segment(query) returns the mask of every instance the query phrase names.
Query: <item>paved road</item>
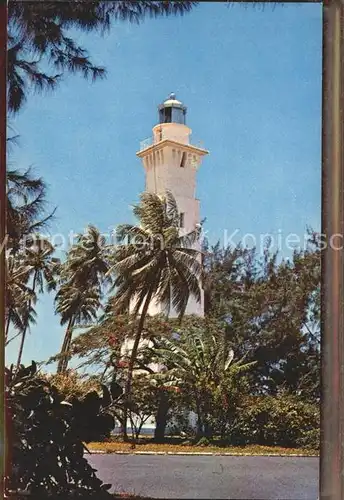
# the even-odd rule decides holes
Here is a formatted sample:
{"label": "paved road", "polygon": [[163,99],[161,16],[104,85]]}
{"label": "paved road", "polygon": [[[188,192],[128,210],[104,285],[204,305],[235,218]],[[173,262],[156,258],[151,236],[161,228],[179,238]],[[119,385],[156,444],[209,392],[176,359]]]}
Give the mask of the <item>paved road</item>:
{"label": "paved road", "polygon": [[210,499],[283,500],[316,500],[318,496],[318,470],[319,462],[318,458],[280,457],[240,457],[218,456],[190,456],[108,455],[94,455],[88,458],[93,467],[98,469],[98,475],[104,482],[113,484],[112,491],[133,493],[154,498],[185,499]]}

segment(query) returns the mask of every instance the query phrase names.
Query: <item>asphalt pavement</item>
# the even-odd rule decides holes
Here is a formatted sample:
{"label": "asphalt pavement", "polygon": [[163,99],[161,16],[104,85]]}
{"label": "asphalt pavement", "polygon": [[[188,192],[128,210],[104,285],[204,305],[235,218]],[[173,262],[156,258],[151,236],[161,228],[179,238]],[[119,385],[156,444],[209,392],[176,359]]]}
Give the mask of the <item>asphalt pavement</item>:
{"label": "asphalt pavement", "polygon": [[87,457],[92,466],[98,470],[97,474],[104,482],[113,484],[112,491],[130,493],[154,498],[179,499],[225,499],[268,500],[318,500],[319,459],[311,457],[254,457],[232,456],[130,455],[102,454],[93,454]]}

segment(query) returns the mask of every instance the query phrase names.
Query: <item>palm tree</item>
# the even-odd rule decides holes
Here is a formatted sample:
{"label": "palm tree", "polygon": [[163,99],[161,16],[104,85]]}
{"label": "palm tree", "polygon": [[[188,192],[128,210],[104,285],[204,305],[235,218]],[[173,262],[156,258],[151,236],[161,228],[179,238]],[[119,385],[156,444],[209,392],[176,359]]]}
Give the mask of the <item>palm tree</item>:
{"label": "palm tree", "polygon": [[[56,288],[56,283],[54,275],[59,260],[52,257],[55,250],[53,245],[47,240],[37,235],[34,239],[34,245],[30,247],[26,248],[23,256],[24,266],[28,268],[27,279],[32,278],[32,292],[36,297],[36,289],[38,289],[38,293],[43,293],[45,284],[48,292]],[[27,329],[29,325],[29,316],[26,314],[23,328],[21,341],[18,354],[17,364],[17,368],[20,366],[24,345]],[[30,313],[31,305],[31,299],[29,299],[27,307],[28,314]]]}
{"label": "palm tree", "polygon": [[105,239],[100,233],[98,229],[90,225],[84,234],[78,235],[76,244],[74,244],[68,253],[67,260],[62,268],[61,277],[61,287],[56,297],[56,312],[61,314],[61,324],[67,324],[67,327],[60,354],[61,355],[57,369],[58,373],[65,372],[68,365],[68,353],[71,344],[73,328],[78,325],[83,325],[88,324],[96,319],[98,310],[101,306],[101,301],[103,294],[103,286],[112,280],[106,275],[109,269],[107,250],[105,243]]}
{"label": "palm tree", "polygon": [[[36,238],[34,234],[37,230],[45,227],[51,220],[55,211],[48,215],[45,214],[46,204],[46,186],[43,180],[35,177],[29,169],[24,172],[11,169],[6,172],[7,192],[7,229],[8,237],[6,253],[7,257],[7,277],[8,281],[6,293],[6,316],[5,339],[6,345],[18,335],[23,335],[18,360],[20,360],[27,329],[30,323],[34,322],[35,313],[33,305],[36,300],[35,290],[30,287],[28,282],[32,274],[31,262],[25,262],[25,253],[34,247]],[[12,339],[8,339],[8,334],[11,323],[18,332]]]}
{"label": "palm tree", "polygon": [[108,250],[106,246],[106,239],[95,226],[89,224],[85,233],[77,236],[77,242],[70,250],[68,256],[68,272],[72,277],[73,281],[76,286],[82,286],[86,284],[96,287],[101,291],[102,286],[111,283],[111,277],[106,275],[109,269],[108,254]]}
{"label": "palm tree", "polygon": [[19,333],[15,337],[23,332],[25,327],[25,323],[29,323],[34,321],[35,312],[32,306],[36,299],[36,296],[33,290],[27,285],[29,273],[29,270],[18,257],[18,256],[9,255],[6,261],[6,285],[5,308],[5,341],[6,345],[14,338],[8,339],[9,328],[11,323]]}
{"label": "palm tree", "polygon": [[67,353],[70,349],[72,337],[73,329],[76,326],[86,325],[95,320],[97,316],[97,312],[101,304],[100,301],[99,291],[94,287],[93,288],[85,287],[81,289],[69,283],[65,283],[56,295],[56,312],[61,315],[61,325],[67,324],[67,328],[65,334],[60,354],[61,356],[58,363],[57,373],[63,373],[67,371],[69,357]]}
{"label": "palm tree", "polygon": [[[185,235],[180,235],[179,216],[177,205],[174,196],[168,191],[163,197],[153,193],[144,192],[141,196],[140,203],[134,207],[133,212],[139,222],[139,226],[127,224],[117,227],[118,243],[126,243],[117,247],[114,256],[115,263],[109,272],[114,272],[116,278],[114,284],[116,289],[115,306],[119,311],[131,303],[134,317],[140,316],[129,361],[127,378],[125,388],[125,400],[129,402],[131,391],[131,385],[134,365],[142,332],[150,303],[154,300],[159,301],[164,307],[167,316],[172,306],[181,319],[184,315],[190,295],[194,296],[197,301],[201,300],[200,277],[201,273],[200,252],[192,247],[199,238],[199,228]],[[127,409],[125,405],[123,433],[126,439],[126,415]]]}
{"label": "palm tree", "polygon": [[46,193],[47,189],[44,181],[40,178],[35,178],[30,169],[23,172],[16,170],[7,170],[7,232],[9,236],[8,247],[12,253],[19,251],[20,241],[24,238],[30,238],[30,235],[45,227],[54,215],[55,211],[45,216],[46,202]]}
{"label": "palm tree", "polygon": [[255,365],[255,362],[244,363],[245,356],[234,362],[234,352],[224,340],[223,329],[217,330],[218,326],[212,322],[197,318],[197,322],[190,322],[178,330],[176,335],[170,339],[166,337],[160,339],[157,346],[148,349],[152,357],[165,365],[166,370],[152,376],[167,385],[185,391],[190,406],[194,405],[197,414],[198,436],[209,433],[209,422],[208,417],[215,405],[216,398],[223,398],[230,388],[238,384],[231,384],[231,379],[245,372]]}

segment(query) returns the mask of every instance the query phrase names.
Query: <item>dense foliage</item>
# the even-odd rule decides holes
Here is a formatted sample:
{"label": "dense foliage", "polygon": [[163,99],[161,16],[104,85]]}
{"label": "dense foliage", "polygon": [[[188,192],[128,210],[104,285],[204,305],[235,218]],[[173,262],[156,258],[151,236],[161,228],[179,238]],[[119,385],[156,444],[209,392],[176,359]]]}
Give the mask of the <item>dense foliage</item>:
{"label": "dense foliage", "polygon": [[236,409],[236,414],[228,429],[228,440],[234,444],[261,444],[269,446],[300,447],[315,449],[319,449],[320,441],[320,417],[318,405],[305,402],[294,396],[282,393],[276,397],[270,396],[251,396],[243,398]]}
{"label": "dense foliage", "polygon": [[75,398],[78,399],[82,399],[88,392],[95,391],[99,392],[101,389],[101,384],[99,381],[98,377],[87,376],[83,376],[74,370],[69,370],[65,373],[61,374],[57,373],[41,374],[41,376],[47,380],[52,386],[56,387],[63,400],[69,402]]}
{"label": "dense foliage", "polygon": [[[77,498],[102,499],[113,498],[107,492],[110,486],[104,484],[96,477],[95,472],[83,456],[85,449],[84,443],[109,437],[110,433],[114,426],[114,419],[109,410],[113,401],[109,389],[102,385],[102,397],[95,391],[87,392],[81,400],[73,396],[69,402],[65,402],[58,389],[36,371],[36,366],[34,362],[27,369],[21,365],[18,371],[6,369],[6,395],[7,401],[9,434],[11,441],[10,457],[12,465],[11,474],[6,480],[6,491],[28,492],[32,498],[49,499],[66,499]],[[112,385],[112,392],[118,391],[117,387]]]}
{"label": "dense foliage", "polygon": [[306,250],[296,250],[291,261],[277,261],[278,255],[270,251],[268,243],[263,256],[258,255],[255,249],[231,248],[221,248],[217,245],[210,249],[205,246],[204,273],[206,308],[207,314],[223,320],[234,347],[239,356],[248,353],[248,360],[257,361],[255,369],[250,374],[251,391],[255,394],[276,394],[281,387],[312,401],[320,401],[320,244],[316,234],[310,231]]}
{"label": "dense foliage", "polygon": [[[210,437],[218,430],[223,436],[225,429],[224,424],[230,417],[238,400],[238,395],[248,390],[245,374],[254,366],[256,362],[246,363],[244,357],[238,360],[225,337],[225,330],[212,321],[205,321],[193,317],[186,319],[186,325],[176,329],[171,340],[166,337],[156,340],[154,348],[148,348],[151,353],[151,359],[163,364],[165,368],[162,372],[152,374],[153,379],[163,382],[164,388],[171,388],[182,395],[181,399],[183,407],[194,411],[197,416],[197,437],[205,436]],[[212,424],[216,415],[217,430]]]}

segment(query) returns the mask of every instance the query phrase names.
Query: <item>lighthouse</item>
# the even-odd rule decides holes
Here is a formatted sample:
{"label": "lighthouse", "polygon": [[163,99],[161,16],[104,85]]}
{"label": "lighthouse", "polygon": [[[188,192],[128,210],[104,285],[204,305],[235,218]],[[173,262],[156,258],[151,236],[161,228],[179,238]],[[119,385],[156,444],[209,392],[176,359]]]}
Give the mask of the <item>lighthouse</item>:
{"label": "lighthouse", "polygon": [[[145,190],[162,196],[167,190],[171,192],[175,198],[178,206],[180,231],[186,234],[194,230],[200,222],[200,202],[196,195],[196,177],[203,158],[208,152],[202,145],[192,140],[192,131],[186,124],[187,107],[177,99],[175,94],[171,93],[165,101],[158,106],[158,123],[152,128],[152,137],[140,143],[140,150],[136,155],[141,159],[145,172]],[[203,290],[201,296],[201,302],[197,302],[194,297],[190,296],[185,314],[204,315]],[[153,300],[148,313],[154,315],[163,312],[162,306]],[[175,311],[171,308],[170,317],[176,317]],[[200,250],[200,244],[196,243],[195,248]]]}

